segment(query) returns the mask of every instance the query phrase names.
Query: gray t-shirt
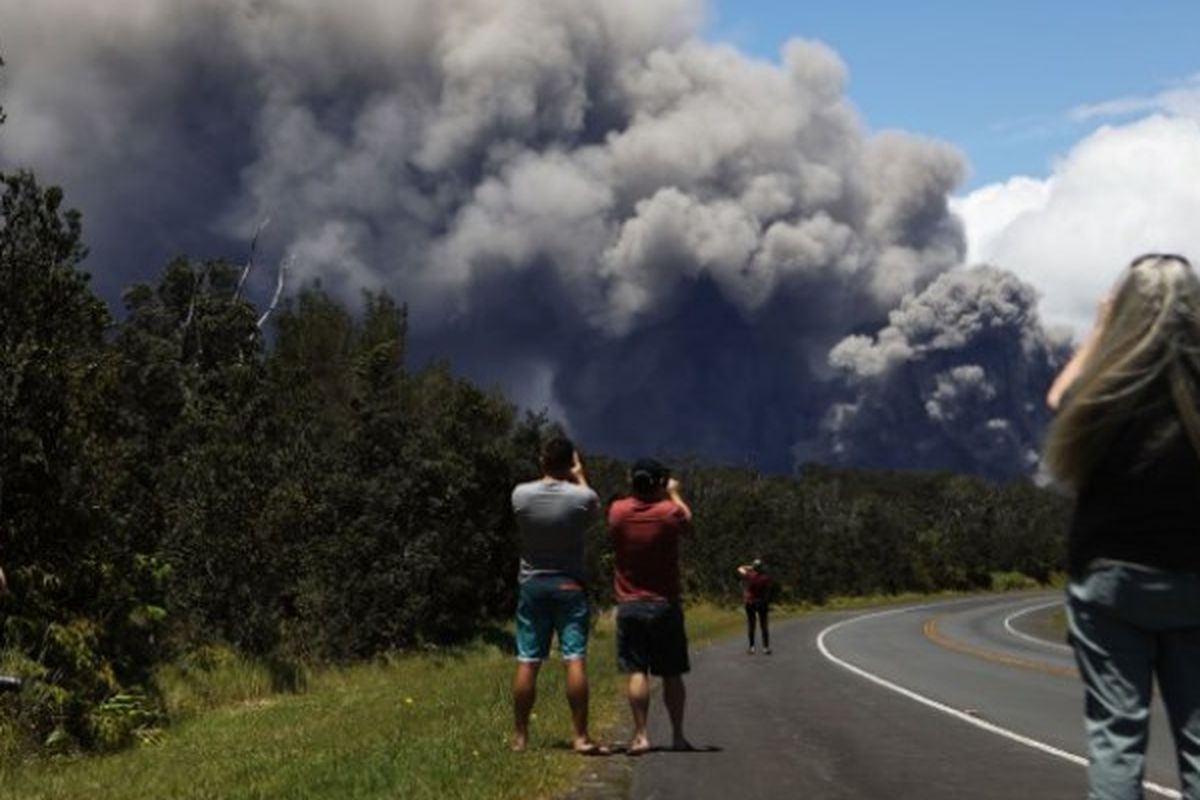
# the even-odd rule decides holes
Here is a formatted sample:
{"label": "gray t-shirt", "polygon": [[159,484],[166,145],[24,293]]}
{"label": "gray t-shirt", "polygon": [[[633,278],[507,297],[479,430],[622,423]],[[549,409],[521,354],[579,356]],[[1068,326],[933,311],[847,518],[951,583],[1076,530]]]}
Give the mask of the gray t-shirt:
{"label": "gray t-shirt", "polygon": [[564,481],[543,479],[518,485],[512,492],[512,502],[519,529],[520,563],[519,580],[523,582],[538,574],[564,574],[581,581],[586,580],[584,551],[586,527],[594,519],[600,501],[594,490]]}

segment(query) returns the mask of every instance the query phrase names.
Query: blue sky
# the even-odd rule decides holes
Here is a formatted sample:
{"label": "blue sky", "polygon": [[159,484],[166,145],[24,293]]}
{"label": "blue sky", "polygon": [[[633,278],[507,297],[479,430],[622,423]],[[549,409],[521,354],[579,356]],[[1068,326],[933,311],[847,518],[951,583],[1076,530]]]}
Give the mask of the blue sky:
{"label": "blue sky", "polygon": [[848,93],[872,129],[899,128],[944,139],[964,149],[972,165],[964,191],[1020,174],[1046,176],[1054,160],[1104,120],[1094,118],[1073,123],[1067,114],[1071,109],[1126,97],[1154,95],[1200,71],[1200,3],[1193,0],[925,0],[901,3],[893,0],[710,0],[710,40],[726,41],[751,54],[776,61],[782,44],[790,37],[818,39],[833,47],[847,64],[850,75]]}

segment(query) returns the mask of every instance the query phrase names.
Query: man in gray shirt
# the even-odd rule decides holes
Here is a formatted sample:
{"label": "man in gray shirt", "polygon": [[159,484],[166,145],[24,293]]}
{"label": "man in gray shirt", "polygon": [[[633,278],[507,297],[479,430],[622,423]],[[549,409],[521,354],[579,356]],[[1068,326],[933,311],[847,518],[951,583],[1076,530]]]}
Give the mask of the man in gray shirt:
{"label": "man in gray shirt", "polygon": [[511,499],[519,530],[520,563],[516,634],[518,662],[513,682],[515,732],[512,745],[514,751],[523,751],[528,745],[528,724],[536,696],[536,679],[542,662],[549,656],[552,637],[556,632],[566,672],[566,693],[574,728],[573,749],[582,754],[605,753],[588,735],[588,687],[586,669],[586,652],[590,621],[590,613],[584,585],[586,578],[584,553],[586,528],[596,518],[600,499],[588,485],[575,445],[568,439],[556,436],[545,443],[541,455],[541,479],[517,485]]}

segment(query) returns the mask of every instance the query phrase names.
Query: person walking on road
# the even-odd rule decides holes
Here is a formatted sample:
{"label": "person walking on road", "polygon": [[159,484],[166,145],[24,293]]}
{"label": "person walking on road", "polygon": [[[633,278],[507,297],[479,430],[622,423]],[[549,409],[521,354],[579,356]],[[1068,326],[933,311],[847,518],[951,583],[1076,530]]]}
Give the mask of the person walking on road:
{"label": "person walking on road", "polygon": [[750,564],[738,566],[737,571],[743,582],[743,597],[747,623],[748,645],[748,654],[754,654],[756,649],[756,625],[761,628],[763,653],[769,655],[771,654],[768,620],[770,594],[773,584],[762,559],[756,559]]}
{"label": "person walking on road", "polygon": [[601,754],[607,751],[591,740],[588,731],[589,692],[586,669],[586,656],[591,614],[585,589],[585,531],[599,511],[599,497],[588,485],[580,457],[572,441],[558,436],[547,441],[541,453],[542,478],[516,486],[511,496],[518,527],[520,556],[516,636],[518,662],[512,685],[515,728],[512,744],[514,752],[527,749],[529,721],[536,697],[536,683],[541,664],[549,656],[552,637],[556,632],[566,673],[566,693],[574,727],[573,750],[582,754]]}
{"label": "person walking on road", "polygon": [[683,730],[686,690],[683,677],[690,669],[682,605],[679,565],[680,541],[691,532],[692,511],[682,497],[680,483],[657,461],[642,458],[634,464],[630,476],[632,495],[614,502],[609,509],[608,528],[615,554],[614,589],[617,605],[617,653],[619,670],[629,676],[627,690],[634,728],[628,752],[633,756],[647,752],[651,746],[647,730],[650,699],[650,675],[661,676],[664,700],[672,729],[672,750],[692,750]]}
{"label": "person walking on road", "polygon": [[1101,304],[1093,329],[1050,388],[1046,403],[1058,412],[1048,432],[1045,460],[1052,473],[1077,492],[1068,541],[1069,583],[1067,593],[1069,633],[1085,689],[1085,726],[1089,755],[1089,798],[1112,800],[1141,798],[1153,678],[1157,678],[1174,738],[1184,799],[1200,800],[1200,537],[1194,529],[1200,516],[1200,290],[1200,280],[1183,256],[1148,254],[1133,261],[1112,296]]}

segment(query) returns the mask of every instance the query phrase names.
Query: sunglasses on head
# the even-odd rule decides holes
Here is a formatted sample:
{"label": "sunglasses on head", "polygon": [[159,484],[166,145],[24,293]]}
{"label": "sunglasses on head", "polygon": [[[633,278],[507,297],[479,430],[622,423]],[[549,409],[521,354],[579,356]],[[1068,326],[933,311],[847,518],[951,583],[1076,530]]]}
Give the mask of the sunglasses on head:
{"label": "sunglasses on head", "polygon": [[1131,263],[1130,267],[1136,267],[1149,261],[1154,260],[1158,260],[1173,261],[1181,264],[1190,269],[1191,265],[1187,258],[1181,255],[1170,253],[1148,253],[1138,257]]}

